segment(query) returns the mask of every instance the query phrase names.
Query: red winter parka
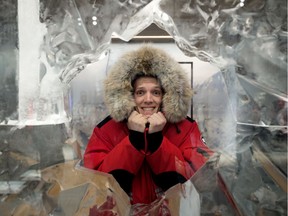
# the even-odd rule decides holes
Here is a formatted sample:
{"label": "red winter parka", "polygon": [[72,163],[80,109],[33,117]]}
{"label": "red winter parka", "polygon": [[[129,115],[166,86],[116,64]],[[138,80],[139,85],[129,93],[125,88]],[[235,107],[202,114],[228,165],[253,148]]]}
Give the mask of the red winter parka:
{"label": "red winter parka", "polygon": [[[110,112],[110,115],[95,127],[88,144],[84,156],[84,165],[85,167],[112,174],[127,194],[130,195],[132,204],[139,203],[151,203],[165,191],[177,183],[183,183],[187,180],[205,163],[212,152],[204,143],[196,122],[186,116],[188,112],[192,94],[190,86],[186,78],[185,73],[178,63],[161,50],[148,46],[144,46],[138,50],[126,54],[112,68],[105,82],[105,99],[106,105]],[[127,124],[127,120],[132,111],[134,110],[135,104],[133,97],[133,87],[131,84],[133,80],[139,73],[144,73],[149,76],[155,76],[159,79],[165,93],[162,100],[162,111],[167,119],[167,123],[162,131],[150,134],[143,131],[143,133],[129,130]]]}
{"label": "red winter parka", "polygon": [[[84,163],[86,167],[108,173],[119,170],[123,170],[128,172],[125,181],[129,181],[129,178],[132,177],[131,187],[132,197],[132,203],[149,203],[153,201],[157,198],[157,193],[162,190],[154,183],[159,181],[159,186],[169,184],[164,190],[172,186],[169,181],[173,184],[182,183],[191,177],[206,161],[211,152],[208,147],[204,144],[196,122],[188,117],[184,120],[176,124],[168,123],[162,132],[163,138],[157,150],[152,153],[148,151],[138,150],[132,145],[129,139],[129,130],[125,122],[116,122],[110,117],[108,117],[98,125],[94,130],[85,153],[84,159]],[[145,135],[151,135],[143,133],[139,138],[145,141]],[[152,142],[147,145],[153,145],[153,139],[150,141],[148,136],[147,141]]]}

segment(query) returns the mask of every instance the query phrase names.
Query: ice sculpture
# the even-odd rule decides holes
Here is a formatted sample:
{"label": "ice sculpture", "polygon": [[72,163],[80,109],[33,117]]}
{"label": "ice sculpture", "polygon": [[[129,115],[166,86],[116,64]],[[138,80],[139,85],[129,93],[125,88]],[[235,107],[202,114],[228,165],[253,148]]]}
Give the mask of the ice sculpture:
{"label": "ice sculpture", "polygon": [[[124,41],[128,41],[153,23],[171,35],[177,45],[187,56],[194,57],[218,66],[220,71],[200,85],[194,86],[197,93],[194,97],[194,114],[199,122],[207,143],[221,154],[221,159],[217,162],[224,189],[233,201],[235,210],[245,215],[267,214],[287,214],[287,127],[287,0],[227,0],[223,1],[215,0],[121,0],[117,1],[99,0],[31,0],[11,1],[5,0],[1,2],[0,62],[1,73],[0,110],[1,129],[0,134],[0,172],[1,212],[13,212],[19,215],[29,208],[37,216],[44,208],[41,191],[45,191],[47,182],[39,184],[39,170],[74,157],[75,151],[79,152],[71,140],[70,144],[64,143],[69,137],[66,126],[70,123],[69,85],[89,64],[104,59],[108,54],[112,35],[116,35]],[[216,184],[210,185],[202,179],[205,174],[203,170],[193,180],[197,188],[202,194],[204,202],[201,211],[203,215],[213,213],[228,215],[233,211],[224,200],[223,192],[218,189]],[[8,199],[16,191],[23,197]],[[69,150],[72,144],[74,152],[67,153],[66,146]],[[34,185],[38,185],[38,191],[34,192]],[[273,173],[274,169],[278,170],[277,174]]]}
{"label": "ice sculpture", "polygon": [[174,39],[181,50],[190,56],[196,56],[202,60],[217,64],[221,69],[231,65],[235,65],[235,73],[242,75],[269,89],[273,90],[275,94],[279,94],[283,97],[287,91],[286,80],[286,72],[287,58],[285,47],[287,37],[285,17],[286,13],[283,1],[270,2],[256,1],[228,1],[224,3],[215,1],[208,2],[204,1],[189,1],[176,4],[174,1],[97,1],[93,2],[85,1],[40,1],[40,21],[39,25],[46,26],[46,31],[43,35],[44,40],[38,45],[44,48],[40,61],[45,67],[48,72],[56,70],[61,81],[67,84],[90,63],[98,60],[106,54],[113,33],[127,42],[152,23],[167,31]]}

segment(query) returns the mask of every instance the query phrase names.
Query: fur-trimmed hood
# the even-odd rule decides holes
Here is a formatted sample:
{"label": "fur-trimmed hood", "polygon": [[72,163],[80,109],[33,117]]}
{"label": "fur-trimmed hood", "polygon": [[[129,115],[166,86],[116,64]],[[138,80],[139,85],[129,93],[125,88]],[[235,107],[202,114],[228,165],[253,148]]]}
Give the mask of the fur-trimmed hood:
{"label": "fur-trimmed hood", "polygon": [[145,45],[137,50],[126,53],[113,65],[105,81],[105,102],[112,118],[117,121],[121,121],[128,118],[136,105],[135,104],[132,92],[133,92],[133,88],[131,82],[139,72],[143,72],[148,75],[157,76],[165,92],[162,102],[162,110],[168,122],[176,123],[184,119],[188,112],[191,103],[192,91],[186,75],[182,67],[172,58],[163,51],[150,45]]}

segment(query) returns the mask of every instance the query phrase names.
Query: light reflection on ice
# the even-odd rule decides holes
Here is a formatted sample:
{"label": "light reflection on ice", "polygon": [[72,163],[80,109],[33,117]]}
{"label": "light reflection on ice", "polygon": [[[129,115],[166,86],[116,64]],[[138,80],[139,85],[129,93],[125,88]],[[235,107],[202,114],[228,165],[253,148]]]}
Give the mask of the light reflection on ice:
{"label": "light reflection on ice", "polygon": [[21,192],[25,186],[26,181],[4,181],[6,182],[0,181],[0,194],[17,194]]}

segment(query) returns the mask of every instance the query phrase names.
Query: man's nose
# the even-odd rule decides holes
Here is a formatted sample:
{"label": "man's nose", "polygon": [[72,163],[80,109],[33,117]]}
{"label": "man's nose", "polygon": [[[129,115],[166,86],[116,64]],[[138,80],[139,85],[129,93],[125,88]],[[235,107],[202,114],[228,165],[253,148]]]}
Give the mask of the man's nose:
{"label": "man's nose", "polygon": [[147,102],[151,102],[152,100],[152,94],[149,92],[147,92],[145,96],[145,101]]}

